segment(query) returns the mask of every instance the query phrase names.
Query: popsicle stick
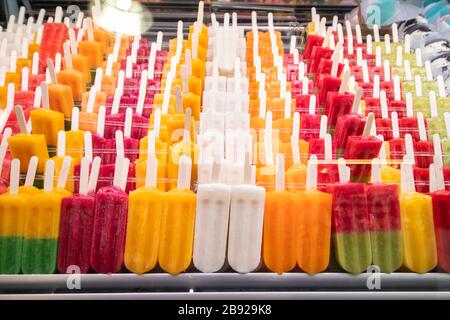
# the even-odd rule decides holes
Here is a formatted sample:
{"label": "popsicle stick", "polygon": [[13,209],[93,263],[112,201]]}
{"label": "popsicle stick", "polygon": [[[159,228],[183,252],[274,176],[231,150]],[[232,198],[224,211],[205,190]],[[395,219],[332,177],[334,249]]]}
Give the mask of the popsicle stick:
{"label": "popsicle stick", "polygon": [[88,192],[95,191],[96,189],[99,173],[100,166],[101,162],[101,158],[97,156],[93,159],[93,160],[90,173],[89,175],[88,188]]}
{"label": "popsicle stick", "polygon": [[385,119],[389,118],[388,114],[388,110],[387,101],[386,93],[383,89],[380,93],[380,100],[381,110],[382,118]]}
{"label": "popsicle stick", "polygon": [[395,111],[391,113],[391,120],[393,133],[393,137],[394,139],[398,139],[400,137],[399,130],[398,115]]}
{"label": "popsicle stick", "polygon": [[409,134],[405,134],[405,158],[406,156],[409,160],[414,162],[415,161],[414,154],[413,142],[411,134],[407,133]]}
{"label": "popsicle stick", "polygon": [[15,113],[20,130],[21,133],[25,133],[26,134],[30,133],[28,130],[22,106],[18,105],[17,104],[14,108]]}
{"label": "popsicle stick", "polygon": [[291,139],[291,146],[292,150],[293,162],[296,166],[300,165],[300,152],[298,142],[299,133],[298,132],[299,130],[300,114],[297,112],[294,113],[293,121],[293,125]]}
{"label": "popsicle stick", "polygon": [[406,158],[401,164],[401,191],[402,193],[415,192],[415,188],[413,170],[410,159]]}
{"label": "popsicle stick", "polygon": [[344,158],[339,158],[337,162],[338,162],[338,170],[340,183],[346,183],[348,182],[347,177],[347,168],[346,163]]}
{"label": "popsicle stick", "polygon": [[354,75],[350,76],[348,84],[348,92],[355,94],[356,92],[356,86],[357,84],[354,76],[352,76]]}
{"label": "popsicle stick", "polygon": [[320,25],[320,15],[316,14],[313,17],[314,27],[314,31],[315,33],[320,34],[319,32],[320,30],[319,31]]}
{"label": "popsicle stick", "polygon": [[385,46],[385,50],[386,54],[391,54],[392,50],[391,52],[391,47],[390,38],[389,34],[386,34],[384,37]]}
{"label": "popsicle stick", "polygon": [[183,21],[179,20],[177,24],[177,39],[176,52],[176,56],[178,62],[181,55],[183,40]]}
{"label": "popsicle stick", "polygon": [[400,81],[400,77],[398,76],[394,76],[394,100],[396,101],[400,101],[401,99],[401,92]]}
{"label": "popsicle stick", "polygon": [[118,157],[125,157],[124,148],[124,136],[122,131],[121,130],[117,130],[115,133],[116,151],[117,158]]}
{"label": "popsicle stick", "polygon": [[391,78],[390,65],[388,60],[384,60],[384,81],[388,81],[387,82],[391,81]]}
{"label": "popsicle stick", "polygon": [[23,91],[28,91],[28,87],[29,73],[29,69],[26,67],[25,66],[22,70],[21,89]]}
{"label": "popsicle stick", "polygon": [[125,189],[121,188],[122,172],[124,166],[123,166],[125,159],[123,156],[117,156],[116,159],[115,164],[115,168],[113,181],[113,185],[123,190]]}
{"label": "popsicle stick", "polygon": [[292,54],[293,54],[296,48],[296,37],[295,35],[291,35],[290,40],[290,48],[289,53]]}
{"label": "popsicle stick", "polygon": [[14,49],[12,52],[11,50],[10,62],[10,66],[9,68],[10,72],[14,73],[16,72],[17,64],[17,53]]}
{"label": "popsicle stick", "polygon": [[[434,176],[432,173],[432,168],[430,165],[430,180],[433,175],[435,178],[435,189],[434,191],[443,190],[445,190],[445,183],[442,164],[438,164],[435,162],[436,163],[432,164],[434,167]],[[430,192],[434,192],[431,190],[431,185],[430,188]]]}
{"label": "popsicle stick", "polygon": [[57,74],[61,71],[61,67],[62,61],[61,63],[62,58],[60,53],[58,53],[60,52],[56,53],[55,58],[55,74]]}
{"label": "popsicle stick", "polygon": [[21,54],[21,58],[28,58],[28,54],[29,40],[26,38],[25,37],[22,41]]}
{"label": "popsicle stick", "polygon": [[275,175],[276,182],[275,189],[278,193],[285,190],[285,161],[284,154],[279,153],[278,155],[277,153],[276,166],[276,177]]}
{"label": "popsicle stick", "polygon": [[363,54],[361,46],[360,48],[359,46],[356,50],[357,62],[357,66],[362,66]]}
{"label": "popsicle stick", "polygon": [[53,63],[51,59],[48,59],[46,60],[47,64],[47,69],[49,72],[50,78],[52,83],[56,83],[57,81],[55,70]]}
{"label": "popsicle stick", "polygon": [[372,55],[373,51],[373,46],[372,35],[368,34],[366,37],[366,50],[367,54],[368,54]]}
{"label": "popsicle stick", "polygon": [[87,29],[88,40],[90,41],[94,41],[94,35],[93,30],[92,19],[89,17],[85,18]]}
{"label": "popsicle stick", "polygon": [[0,66],[0,85],[1,87],[5,86],[6,76],[6,66],[2,66],[1,68]]}
{"label": "popsicle stick", "polygon": [[57,184],[57,188],[63,189],[66,185],[69,172],[72,159],[70,156],[65,156],[62,163],[61,170],[59,175]]}
{"label": "popsicle stick", "polygon": [[395,63],[397,67],[399,67],[403,65],[403,50],[402,46],[398,46],[397,48],[396,63]]}
{"label": "popsicle stick", "polygon": [[421,48],[417,48],[415,51],[416,57],[416,64],[418,67],[422,67],[423,65],[422,53]]}
{"label": "popsicle stick", "polygon": [[156,59],[156,55],[158,48],[158,47],[157,43],[152,42],[151,47],[149,59],[148,70],[148,79],[154,79],[155,63]]}
{"label": "popsicle stick", "polygon": [[286,76],[285,74],[282,74],[280,80],[280,98],[283,99],[285,98],[286,94]]}
{"label": "popsicle stick", "polygon": [[71,57],[70,50],[70,46],[68,42],[64,42],[63,47],[64,53],[65,65],[67,69],[73,69],[72,59]]}
{"label": "popsicle stick", "polygon": [[373,97],[376,98],[380,98],[380,79],[379,75],[374,75],[373,84]]}
{"label": "popsicle stick", "polygon": [[355,30],[357,42],[358,44],[362,44],[363,42],[362,37],[361,28],[359,24],[356,24],[355,26]]}
{"label": "popsicle stick", "polygon": [[306,191],[311,191],[317,189],[317,158],[315,154],[311,155],[309,160],[307,164],[307,168],[306,185],[305,187]]}
{"label": "popsicle stick", "polygon": [[85,157],[84,156],[81,160],[80,171],[79,193],[81,195],[87,195],[89,190],[88,188],[89,180],[89,160]]}
{"label": "popsicle stick", "polygon": [[[350,23],[348,20],[346,20],[347,34],[347,50],[349,55],[350,55],[354,54],[353,37],[351,30]],[[348,24],[349,27],[347,27]]]}
{"label": "popsicle stick", "polygon": [[179,159],[178,177],[177,182],[177,189],[182,190],[190,190],[191,172],[192,162],[191,158],[184,155],[182,155]]}
{"label": "popsicle stick", "polygon": [[286,92],[286,95],[284,101],[284,118],[287,119],[291,118],[291,105],[292,103],[291,92]]}
{"label": "popsicle stick", "polygon": [[191,122],[192,112],[190,108],[187,108],[185,114],[185,118],[183,136],[183,141],[186,142],[190,140],[190,132]]}
{"label": "popsicle stick", "polygon": [[5,126],[14,107],[14,96],[15,88],[14,83],[10,83],[8,84],[7,93],[7,102],[6,109],[1,113],[0,128],[0,132],[2,132]]}
{"label": "popsicle stick", "polygon": [[410,62],[409,60],[405,60],[404,62],[405,78],[407,81],[411,81],[412,79],[412,75],[411,71]]}
{"label": "popsicle stick", "polygon": [[324,137],[324,156],[325,160],[331,160],[333,157],[333,151],[331,141],[331,134],[327,133],[326,133]]}
{"label": "popsicle stick", "polygon": [[38,29],[37,36],[36,34],[36,39],[35,43],[40,45],[42,40],[43,30],[44,27],[41,25]]}
{"label": "popsicle stick", "polygon": [[77,29],[81,29],[83,21],[84,16],[84,12],[82,11],[80,11],[77,16],[75,24],[75,28]]}
{"label": "popsicle stick", "polygon": [[[105,106],[100,106],[99,109],[97,120],[97,128],[96,133],[101,137],[105,136],[104,135],[105,119],[106,110]],[[75,111],[74,109],[78,109],[79,108],[75,108],[73,109],[73,113]],[[74,115],[72,112],[72,118]],[[72,120],[72,124],[73,126],[73,122]],[[72,130],[74,130],[73,127]]]}
{"label": "popsicle stick", "polygon": [[436,94],[434,91],[430,91],[429,93],[430,109],[430,114],[432,118],[437,118],[439,117],[438,112],[437,105]]}
{"label": "popsicle stick", "polygon": [[37,169],[38,161],[38,157],[36,156],[32,156],[29,161],[28,166],[27,172],[24,184],[24,186],[28,187],[33,186]]}
{"label": "popsicle stick", "polygon": [[371,131],[372,127],[374,124],[374,115],[372,112],[368,114],[366,122],[363,133],[363,137],[367,137],[370,136]]}
{"label": "popsicle stick", "polygon": [[362,92],[362,88],[358,87],[356,90],[355,96],[353,102],[352,109],[352,113],[358,113],[358,110],[360,106],[363,90]]}
{"label": "popsicle stick", "polygon": [[59,157],[63,157],[65,154],[66,138],[65,131],[61,130],[58,132],[57,147],[57,156]]}
{"label": "popsicle stick", "polygon": [[381,48],[382,47],[377,46],[375,50],[375,52],[376,64],[375,62],[376,67],[381,67],[382,65]]}
{"label": "popsicle stick", "polygon": [[341,43],[338,43],[336,47],[332,57],[332,61],[331,76],[333,77],[337,77],[337,73],[339,64],[340,56],[342,45]]}
{"label": "popsicle stick", "polygon": [[416,96],[420,96],[420,98],[423,94],[422,85],[422,83],[420,75],[416,75],[415,78],[416,95]]}
{"label": "popsicle stick", "polygon": [[436,180],[436,165],[435,163],[431,163],[429,167],[429,189],[430,193],[437,191]]}
{"label": "popsicle stick", "polygon": [[4,130],[0,145],[0,174],[1,174],[3,167],[3,161],[4,161],[8,146],[8,139],[11,135],[12,131],[9,127]]}
{"label": "popsicle stick", "polygon": [[129,138],[131,138],[132,117],[133,111],[131,107],[128,107],[126,110],[125,122],[124,127],[124,137]]}
{"label": "popsicle stick", "polygon": [[121,39],[122,35],[120,33],[116,33],[115,36],[115,40],[113,48],[113,61],[116,62],[118,61],[119,52],[121,44]]}
{"label": "popsicle stick", "polygon": [[86,110],[86,112],[90,113],[94,112],[94,106],[96,98],[97,88],[95,85],[91,87],[89,94]]}
{"label": "popsicle stick", "polygon": [[47,160],[45,168],[44,181],[44,192],[52,192],[53,188],[54,176],[54,161],[52,160]]}
{"label": "popsicle stick", "polygon": [[340,43],[344,43],[344,37],[342,25],[341,23],[338,23],[337,28],[338,42]]}
{"label": "popsicle stick", "polygon": [[39,10],[38,16],[36,20],[36,26],[38,26],[38,27],[42,25],[45,17],[46,10],[42,8],[42,9]]}
{"label": "popsicle stick", "polygon": [[412,94],[409,92],[407,92],[406,95],[406,113],[407,117],[412,118],[414,114],[413,113],[413,103]]}
{"label": "popsicle stick", "polygon": [[154,118],[153,131],[155,135],[156,138],[159,138],[160,129],[161,119],[161,109],[157,108],[154,112]]}
{"label": "popsicle stick", "polygon": [[438,89],[439,95],[441,98],[445,98],[446,97],[446,93],[445,86],[442,74],[439,74],[436,79],[438,85]]}
{"label": "popsicle stick", "polygon": [[17,195],[19,191],[20,170],[20,160],[18,159],[14,159],[11,161],[10,176],[10,183],[9,194],[12,195]]}
{"label": "popsicle stick", "polygon": [[241,65],[240,60],[238,56],[235,61],[234,78],[234,93],[240,93],[241,91],[241,80],[240,63]]}
{"label": "popsicle stick", "polygon": [[434,162],[439,165],[443,166],[443,161],[441,144],[441,140],[439,134],[433,134],[432,139],[433,139],[434,157]]}
{"label": "popsicle stick", "polygon": [[73,54],[78,54],[77,41],[76,39],[74,30],[71,28],[70,27],[68,31],[69,37],[70,49]]}
{"label": "popsicle stick", "polygon": [[417,115],[418,128],[419,132],[419,137],[421,141],[426,141],[427,139],[427,134],[426,130],[424,117],[422,112],[418,112]]}
{"label": "popsicle stick", "polygon": [[31,72],[33,75],[37,75],[38,74],[39,58],[39,54],[38,52],[34,52],[33,54],[32,63],[32,67]]}
{"label": "popsicle stick", "polygon": [[[176,85],[174,89],[175,89],[175,97],[176,105],[175,103],[176,109],[176,113],[181,114],[179,113],[183,113],[182,95],[181,92],[180,86]],[[215,100],[213,96],[212,100]]]}
{"label": "popsicle stick", "polygon": [[375,25],[373,25],[374,38],[375,42],[379,43],[380,41],[379,27],[376,23]]}
{"label": "popsicle stick", "polygon": [[350,75],[350,71],[348,70],[347,69],[344,73],[339,90],[339,94],[344,94],[347,88],[348,82],[349,84]]}
{"label": "popsicle stick", "polygon": [[410,34],[406,34],[404,38],[404,50],[405,54],[409,54],[411,50],[411,36]]}
{"label": "popsicle stick", "polygon": [[425,68],[426,74],[426,78],[428,81],[432,81],[433,79],[433,74],[430,61],[428,60],[426,61],[425,62]]}
{"label": "popsicle stick", "polygon": [[147,72],[145,69],[143,72],[142,70],[140,85],[138,99],[136,110],[136,113],[141,116],[143,111],[146,94],[147,83],[148,75],[147,77]]}
{"label": "popsicle stick", "polygon": [[85,157],[90,161],[88,162],[92,162],[92,135],[90,131],[85,131],[84,136],[84,151]]}
{"label": "popsicle stick", "polygon": [[163,101],[162,110],[162,114],[167,114],[168,112],[169,105],[170,99],[170,92],[172,84],[172,75],[169,75],[166,79],[166,83],[164,91]]}
{"label": "popsicle stick", "polygon": [[393,41],[394,43],[398,43],[399,42],[398,33],[398,25],[395,23],[392,24],[392,29]]}
{"label": "popsicle stick", "polygon": [[264,139],[264,143],[265,159],[266,165],[273,165],[273,154],[272,133],[272,113],[271,111],[267,111],[266,116],[265,126]]}
{"label": "popsicle stick", "polygon": [[311,95],[310,97],[309,104],[309,109],[308,113],[311,115],[315,115],[316,109],[316,102],[317,100],[315,95]]}
{"label": "popsicle stick", "polygon": [[368,83],[370,81],[369,78],[368,65],[367,60],[363,60],[365,61],[362,61],[363,78],[364,83]]}
{"label": "popsicle stick", "polygon": [[132,78],[132,62],[133,64],[132,58],[131,56],[127,56],[126,60],[126,64],[125,77],[128,79]]}
{"label": "popsicle stick", "polygon": [[329,46],[331,31],[332,33],[332,28],[330,27],[328,27],[326,32],[324,40],[322,44],[322,48],[323,46],[324,48]]}
{"label": "popsicle stick", "polygon": [[385,167],[387,165],[386,148],[386,142],[384,142],[384,138],[383,135],[376,135],[376,138],[381,141],[382,141],[382,145],[380,149],[378,157],[379,157],[380,161],[380,165],[381,167]]}
{"label": "popsicle stick", "polygon": [[450,139],[450,114],[449,112],[445,112],[444,115],[444,119],[446,131],[447,139]]}
{"label": "popsicle stick", "polygon": [[304,77],[302,81],[302,95],[306,95],[308,94],[309,86],[309,79],[306,77]]}
{"label": "popsicle stick", "polygon": [[61,23],[63,18],[63,10],[61,6],[57,6],[55,10],[55,15],[54,22],[57,23]]}
{"label": "popsicle stick", "polygon": [[[120,103],[122,95],[122,92],[119,87],[117,88],[116,89],[114,95],[113,102],[111,110],[111,114],[117,114],[119,110]],[[88,100],[89,102],[89,99]]]}
{"label": "popsicle stick", "polygon": [[382,183],[381,177],[380,166],[380,161],[378,158],[374,158],[373,160],[372,158],[372,164],[371,179],[371,183],[374,184],[378,184]]}

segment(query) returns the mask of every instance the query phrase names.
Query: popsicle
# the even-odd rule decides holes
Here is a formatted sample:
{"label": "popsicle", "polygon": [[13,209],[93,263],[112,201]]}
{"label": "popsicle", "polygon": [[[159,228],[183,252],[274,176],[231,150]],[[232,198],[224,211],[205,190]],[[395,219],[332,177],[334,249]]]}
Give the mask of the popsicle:
{"label": "popsicle", "polygon": [[159,252],[158,257],[159,264],[164,271],[174,275],[184,271],[189,267],[192,259],[195,219],[196,195],[190,190],[191,172],[192,160],[188,157],[182,154],[179,159],[177,187],[171,190],[165,194],[165,205],[162,216]]}
{"label": "popsicle", "polygon": [[[346,149],[344,154],[344,158],[347,159],[359,160],[361,162],[366,162],[378,156],[382,143],[382,142],[375,137],[370,135],[370,131],[373,124],[373,113],[369,113],[367,120],[362,136],[350,136],[348,139]],[[353,164],[350,166],[351,170],[351,182],[368,182],[370,178],[370,171],[371,167],[370,164]]]}
{"label": "popsicle", "polygon": [[263,143],[259,143],[259,148],[258,153],[263,153],[263,162],[264,166],[257,168],[256,176],[256,180],[259,185],[265,187],[266,191],[270,191],[274,189],[275,183],[275,168],[273,158],[273,149],[272,118],[272,114],[269,110],[266,114],[265,127],[263,138]]}
{"label": "popsicle", "polygon": [[334,241],[335,253],[338,264],[346,271],[353,274],[357,274],[366,270],[370,265],[372,261],[372,255],[370,235],[370,225],[367,204],[367,199],[365,189],[365,185],[361,183],[349,183],[347,177],[345,162],[341,159],[338,164],[339,168],[340,183],[328,186],[328,190],[332,195],[333,199],[332,204],[332,232]]}
{"label": "popsicle", "polygon": [[330,252],[331,224],[331,219],[332,197],[330,194],[317,190],[317,157],[313,154],[308,162],[306,190],[292,195],[292,199],[293,207],[297,209],[295,212],[296,256],[297,263],[300,268],[307,273],[312,275],[323,271],[328,267]]}
{"label": "popsicle", "polygon": [[[20,127],[21,133],[15,135],[7,138],[11,156],[12,158],[16,158],[20,160],[21,168],[21,172],[26,172],[29,164],[30,158],[36,155],[39,161],[37,170],[39,173],[43,173],[45,164],[49,157],[45,136],[42,134],[30,134],[24,118],[22,109],[20,106],[16,106],[15,110],[17,119]],[[6,136],[6,129],[4,134]]]}
{"label": "popsicle", "polygon": [[[106,101],[106,93],[101,91],[102,86],[101,86],[103,74],[101,67],[96,69],[95,83],[91,88],[90,92],[83,92],[82,94],[81,103],[82,111],[86,112],[92,108],[92,112],[98,113],[99,106],[105,105]],[[92,93],[94,96],[94,100],[93,105],[88,107],[88,104],[92,101],[90,101]],[[91,91],[95,88],[95,94]]]}
{"label": "popsicle", "polygon": [[[66,42],[64,45],[65,69],[60,71],[57,76],[57,80],[60,85],[64,85],[66,87],[55,87],[55,92],[57,88],[62,91],[60,94],[62,99],[64,97],[63,92],[66,96],[69,93],[68,86],[71,90],[71,95],[72,100],[78,101],[82,101],[82,95],[86,90],[87,79],[84,73],[80,71],[75,69],[70,52],[69,43]],[[66,100],[70,97],[65,96]],[[50,86],[50,88],[54,89]]]}
{"label": "popsicle", "polygon": [[266,267],[271,271],[280,274],[287,272],[294,268],[296,264],[295,239],[295,219],[294,208],[292,203],[291,194],[285,190],[284,173],[284,155],[277,153],[275,190],[266,193],[264,221],[263,244],[263,260]]}
{"label": "popsicle", "polygon": [[[443,164],[438,162],[433,164],[434,168],[430,165],[430,179],[433,174],[435,175],[436,185],[435,187],[431,186],[430,187],[432,201],[434,226],[435,230],[438,259],[438,264],[439,268],[448,273],[450,269],[450,249],[449,251],[450,241],[449,233],[450,231],[449,214],[450,192],[445,190],[445,184],[442,165]],[[431,185],[431,178],[430,183]]]}
{"label": "popsicle", "polygon": [[363,132],[366,124],[366,120],[364,116],[358,113],[358,108],[359,110],[362,94],[362,88],[358,88],[354,97],[351,113],[345,114],[338,117],[334,133],[334,140],[336,147],[336,151],[339,157],[343,155],[346,149],[347,141],[350,136],[360,136]]}
{"label": "popsicle", "polygon": [[392,139],[389,140],[389,144],[390,156],[391,160],[402,160],[405,153],[405,143],[404,139],[400,137],[399,125],[397,111],[396,113],[395,111],[391,113],[392,133]]}
{"label": "popsicle", "polygon": [[[66,49],[66,42],[63,47],[64,51],[64,55],[65,69],[72,69],[76,70],[80,72],[84,75],[84,80],[87,84],[91,82],[91,72],[90,65],[88,57],[80,54],[78,54],[78,44],[76,40],[75,35],[74,29],[70,28],[68,31],[69,37],[69,44],[70,42],[69,50]],[[65,57],[67,52],[67,58]],[[70,61],[71,63],[72,66],[70,66]]]}
{"label": "popsicle", "polygon": [[45,69],[47,65],[47,59],[54,60],[57,53],[63,53],[63,43],[67,40],[68,36],[68,30],[67,26],[63,23],[45,23],[43,27],[42,35],[42,39],[40,43],[39,52],[40,63],[39,66],[39,73],[45,73]]}
{"label": "popsicle", "polygon": [[415,165],[420,168],[429,168],[429,166],[433,161],[433,155],[434,149],[432,141],[428,141],[424,118],[422,113],[418,111],[417,116],[419,135],[419,139],[414,142],[415,161]]}
{"label": "popsicle", "polygon": [[66,131],[66,154],[72,157],[74,164],[78,164],[81,159],[83,155],[84,143],[84,131],[79,130],[79,109],[75,107],[72,109],[71,126],[70,131]]}
{"label": "popsicle", "polygon": [[79,53],[84,56],[88,57],[91,69],[95,69],[101,67],[102,61],[102,50],[101,43],[95,41],[94,36],[92,20],[91,18],[86,18],[87,34],[87,40],[80,41],[78,44]]}
{"label": "popsicle", "polygon": [[70,196],[62,198],[61,207],[61,218],[58,251],[58,262],[57,266],[60,273],[70,273],[70,266],[78,266],[81,273],[87,273],[90,268],[90,253],[92,242],[94,220],[95,200],[94,196],[98,175],[98,171],[100,163],[100,158],[94,159],[91,170],[97,172],[96,176],[89,177],[89,159],[84,157],[81,160],[81,167],[79,188],[79,192]]}
{"label": "popsicle", "polygon": [[28,200],[28,194],[19,194],[19,185],[20,163],[19,159],[13,159],[11,165],[10,185],[9,192],[1,195],[0,196],[0,274],[20,274],[21,266],[23,235],[23,229]]}
{"label": "popsicle", "polygon": [[389,118],[387,103],[386,93],[383,89],[380,93],[380,101],[381,107],[380,105],[381,113],[381,118],[376,118],[375,122],[377,130],[377,133],[381,135],[388,141],[392,139],[392,122]]}
{"label": "popsicle", "polygon": [[[30,113],[30,116],[33,134],[43,134],[47,143],[49,147],[55,147],[57,143],[57,137],[60,130],[64,131],[64,114],[60,112],[56,111],[50,109],[49,102],[49,95],[48,86],[46,82],[41,82],[42,100],[42,108],[32,110]],[[72,108],[70,108],[71,113]]]}
{"label": "popsicle", "polygon": [[401,165],[401,181],[400,208],[403,239],[404,265],[410,270],[417,273],[423,273],[431,271],[437,264],[437,254],[435,232],[433,222],[433,217],[432,198],[428,195],[422,194],[415,191],[413,171],[410,158],[408,156]]}
{"label": "popsicle", "polygon": [[381,272],[389,273],[393,272],[401,267],[403,261],[402,238],[400,215],[399,191],[397,184],[383,184],[381,179],[380,162],[377,158],[372,160],[372,170],[371,183],[366,187],[367,197],[367,204],[370,227],[370,234],[372,254],[372,263],[380,268]]}
{"label": "popsicle", "polygon": [[430,91],[429,94],[430,116],[431,117],[427,118],[426,122],[428,126],[428,130],[429,140],[435,134],[443,135],[442,134],[442,132],[445,127],[445,121],[444,117],[439,117],[436,94],[434,91]]}
{"label": "popsicle", "polygon": [[129,202],[127,228],[124,261],[128,270],[138,274],[142,274],[149,271],[154,268],[157,262],[160,237],[160,230],[164,199],[164,194],[157,187],[157,182],[158,160],[154,155],[149,155],[146,161],[146,173],[144,186],[131,192],[129,196]]}
{"label": "popsicle", "polygon": [[318,138],[319,134],[319,131],[321,115],[316,113],[316,95],[311,95],[309,103],[309,114],[302,114],[300,118],[300,138],[307,141],[311,139]]}
{"label": "popsicle", "polygon": [[326,104],[322,99],[320,103],[324,102],[325,106],[324,113],[328,118],[328,126],[332,129],[336,126],[337,120],[339,116],[344,115],[350,113],[355,99],[353,94],[345,91],[349,81],[350,75],[350,71],[345,71],[343,76],[342,83],[340,80],[338,81],[339,85],[336,90],[332,90],[338,92],[331,92],[326,98]]}
{"label": "popsicle", "polygon": [[24,194],[32,195],[41,192],[42,190],[37,188],[33,185],[35,181],[35,177],[38,164],[38,159],[36,156],[32,156],[29,161],[28,169],[26,173],[26,176],[25,181],[23,185],[19,187],[19,193]]}
{"label": "popsicle", "polygon": [[114,179],[113,186],[106,186],[99,189],[95,196],[95,207],[93,231],[92,243],[90,255],[90,263],[93,270],[99,273],[109,273],[118,272],[121,268],[123,263],[128,209],[128,195],[124,192],[128,174],[129,160],[121,157],[117,157],[115,165]]}
{"label": "popsicle", "polygon": [[[197,189],[197,202],[195,224],[193,256],[193,262],[195,267],[202,272],[218,272],[225,264],[227,242],[231,192],[231,186],[220,182],[221,169],[226,171],[227,167],[212,163],[212,165],[205,161],[198,164],[199,171],[206,170],[206,177],[200,180]],[[228,174],[232,175],[232,171],[230,168]],[[235,163],[236,167],[242,164]],[[237,183],[240,181],[232,181]]]}
{"label": "popsicle", "polygon": [[53,191],[53,181],[54,163],[51,159],[46,162],[44,182],[44,192],[35,194],[30,197],[27,207],[24,224],[24,237],[22,253],[22,272],[26,274],[50,274],[55,272],[57,261],[57,252],[60,222],[60,214],[62,195]]}
{"label": "popsicle", "polygon": [[303,190],[306,180],[306,168],[301,162],[301,158],[299,145],[298,140],[298,133],[300,116],[298,112],[294,113],[292,134],[291,139],[292,154],[293,162],[292,166],[287,169],[286,174],[286,187],[288,191],[294,191]]}

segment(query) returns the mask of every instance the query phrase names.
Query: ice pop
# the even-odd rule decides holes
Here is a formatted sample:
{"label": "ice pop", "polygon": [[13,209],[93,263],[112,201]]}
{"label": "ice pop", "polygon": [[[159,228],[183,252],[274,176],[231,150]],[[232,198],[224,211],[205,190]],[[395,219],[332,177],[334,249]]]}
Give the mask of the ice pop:
{"label": "ice pop", "polygon": [[192,160],[183,154],[179,159],[177,188],[171,190],[165,194],[165,205],[162,216],[161,227],[161,234],[158,258],[159,264],[163,270],[171,274],[177,274],[186,270],[190,265],[192,258],[195,218],[196,195],[190,190],[191,172]]}
{"label": "ice pop", "polygon": [[275,190],[266,193],[264,222],[263,243],[263,257],[264,263],[269,270],[280,274],[287,272],[294,268],[296,264],[295,239],[295,220],[294,209],[292,203],[291,194],[285,190],[284,171],[284,156],[278,153],[276,165],[276,177]]}
{"label": "ice pop", "polygon": [[307,273],[312,275],[323,271],[328,267],[330,252],[331,224],[331,215],[332,197],[330,194],[317,190],[317,158],[313,154],[308,162],[306,190],[292,195],[293,208],[295,208],[296,220],[295,226],[296,230],[296,256],[298,266]]}
{"label": "ice pop", "polygon": [[92,269],[99,273],[111,273],[120,271],[123,263],[123,259],[125,243],[128,208],[128,195],[124,192],[128,174],[129,160],[121,157],[117,157],[115,167],[113,186],[106,186],[99,189],[95,196],[95,207],[93,231],[92,245],[90,255],[90,262]]}
{"label": "ice pop", "polygon": [[9,192],[1,195],[0,196],[0,274],[16,274],[20,273],[21,267],[23,236],[23,230],[29,195],[25,194],[19,194],[19,185],[20,163],[18,159],[13,159],[11,165],[10,185]]}
{"label": "ice pop", "polygon": [[29,200],[24,223],[24,238],[22,254],[22,272],[26,274],[51,274],[56,270],[57,260],[57,252],[60,222],[60,214],[62,195],[53,191],[53,184],[54,162],[49,159],[46,163],[44,182],[44,192],[32,195]]}

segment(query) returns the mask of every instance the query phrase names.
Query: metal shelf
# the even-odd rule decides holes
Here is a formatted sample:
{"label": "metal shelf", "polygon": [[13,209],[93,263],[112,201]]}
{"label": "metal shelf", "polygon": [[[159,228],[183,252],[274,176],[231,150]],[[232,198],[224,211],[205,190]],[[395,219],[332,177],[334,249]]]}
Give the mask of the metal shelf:
{"label": "metal shelf", "polygon": [[302,273],[289,273],[281,275],[270,273],[255,273],[243,275],[234,273],[216,273],[212,274],[192,273],[187,273],[174,276],[163,273],[154,273],[139,275],[125,273],[108,275],[96,274],[90,274],[80,275],[81,290],[69,290],[67,286],[69,275],[0,275],[0,299],[318,299],[366,299],[395,299],[399,298],[418,299],[450,299],[450,275],[442,273],[430,273],[421,275],[409,273],[379,274],[380,289],[369,290],[367,284],[370,280],[371,274],[352,275],[343,273],[324,273],[312,276]]}

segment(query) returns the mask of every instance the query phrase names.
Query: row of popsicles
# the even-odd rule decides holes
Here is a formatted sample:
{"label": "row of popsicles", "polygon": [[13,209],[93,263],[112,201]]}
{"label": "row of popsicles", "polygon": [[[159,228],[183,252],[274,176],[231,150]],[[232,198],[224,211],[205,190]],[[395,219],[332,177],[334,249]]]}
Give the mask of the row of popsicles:
{"label": "row of popsicles", "polygon": [[[11,166],[11,184],[7,193],[0,196],[0,273],[54,273],[56,268],[63,274],[77,266],[80,272],[95,271],[101,273],[120,272],[124,263],[128,270],[139,274],[151,271],[158,264],[164,271],[175,274],[188,270],[193,258],[195,268],[203,272],[217,272],[225,266],[225,258],[234,270],[242,273],[254,271],[259,267],[261,259],[268,270],[281,274],[292,270],[297,264],[305,273],[314,274],[326,270],[329,265],[331,240],[337,264],[349,273],[362,273],[373,263],[383,272],[390,273],[404,266],[413,272],[422,273],[433,270],[438,263],[442,270],[449,272],[448,211],[450,193],[443,190],[442,166],[431,165],[433,191],[428,195],[415,192],[411,162],[402,162],[402,186],[382,184],[378,159],[373,161],[371,185],[348,182],[350,169],[343,160],[338,162],[340,182],[328,186],[327,192],[317,191],[317,159],[313,156],[308,163],[306,191],[290,192],[285,190],[283,155],[277,154],[276,190],[267,191],[252,184],[251,164],[245,165],[246,180],[239,184],[208,183],[200,184],[196,194],[189,190],[191,159],[183,156],[180,160],[177,188],[162,193],[157,187],[157,157],[149,157],[146,163],[148,172],[144,186],[126,195],[125,186],[129,161],[119,156],[115,162],[114,185],[102,187],[95,192],[101,159],[95,158],[89,171],[89,159],[82,158],[78,193],[73,194],[61,186],[61,177],[54,187],[54,160],[46,161],[44,189],[40,190],[32,186],[38,158],[33,157],[23,186],[19,186],[20,160],[14,159]],[[215,211],[216,219],[223,222],[215,232],[216,243],[200,241],[212,230],[202,223],[210,212]],[[70,165],[70,156],[63,160]]]}

